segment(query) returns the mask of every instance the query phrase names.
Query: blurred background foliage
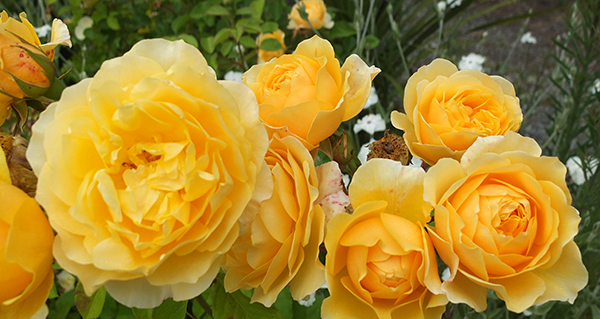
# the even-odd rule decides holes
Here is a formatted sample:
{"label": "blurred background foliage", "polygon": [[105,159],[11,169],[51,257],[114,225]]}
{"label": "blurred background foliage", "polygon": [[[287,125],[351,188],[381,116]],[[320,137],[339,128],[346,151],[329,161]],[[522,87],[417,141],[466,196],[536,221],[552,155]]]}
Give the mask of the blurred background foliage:
{"label": "blurred background foliage", "polygon": [[[290,0],[21,0],[0,2],[0,8],[16,18],[19,12],[25,12],[35,27],[53,23],[52,18],[60,18],[68,25],[72,36],[73,48],[61,48],[55,60],[62,73],[69,72],[64,80],[68,86],[94,75],[104,61],[123,54],[137,41],[146,38],[182,39],[198,48],[221,79],[229,71],[243,72],[256,63],[258,49],[256,39],[259,34],[281,29],[285,32],[286,53],[291,53],[299,42],[315,33],[332,42],[340,63],[353,52],[359,55],[370,65],[375,65],[383,71],[374,81],[380,101],[340,127],[340,132],[346,131],[348,147],[355,153],[372,138],[381,138],[383,133],[353,132],[356,121],[369,114],[381,114],[390,130],[389,115],[392,110],[402,110],[403,90],[408,76],[438,56],[458,63],[461,57],[473,52],[485,55],[484,72],[498,74],[513,82],[525,115],[521,133],[536,139],[543,148],[545,155],[556,156],[564,163],[575,156],[581,159],[578,166],[583,172],[584,182],[576,182],[568,173],[567,178],[575,206],[581,214],[580,232],[576,239],[590,275],[589,284],[579,295],[574,305],[560,302],[550,302],[530,309],[522,314],[510,313],[492,292],[488,297],[488,309],[480,314],[464,305],[449,305],[443,318],[565,318],[600,319],[600,178],[597,167],[600,153],[600,0],[536,0],[524,1],[446,0],[442,10],[437,0],[325,0],[326,5],[336,24],[329,30],[287,30],[288,14],[295,2]],[[327,294],[326,290],[317,291],[317,301],[310,307],[301,306],[283,291],[275,305],[276,313],[249,302],[249,291],[243,291],[234,296],[224,292],[218,282],[198,299],[187,302],[167,302],[152,311],[125,308],[102,291],[91,297],[81,297],[81,289],[63,291],[58,284],[49,297],[50,318],[122,318],[159,318],[159,313],[175,313],[177,318],[218,318],[232,315],[218,307],[219,302],[234,302],[249,318],[256,314],[262,318],[319,318],[320,303]],[[522,36],[533,22],[546,24],[536,29],[548,31],[537,36],[539,44],[524,44]],[[280,49],[278,44],[266,41],[261,48],[273,51]],[[77,310],[78,301],[97,306]],[[1,128],[10,132],[14,119]]]}

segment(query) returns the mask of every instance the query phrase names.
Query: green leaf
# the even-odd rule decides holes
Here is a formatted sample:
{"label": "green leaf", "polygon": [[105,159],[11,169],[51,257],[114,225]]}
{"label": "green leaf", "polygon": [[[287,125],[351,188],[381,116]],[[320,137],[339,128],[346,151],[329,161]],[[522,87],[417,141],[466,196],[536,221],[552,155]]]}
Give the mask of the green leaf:
{"label": "green leaf", "polygon": [[283,49],[281,43],[276,39],[270,38],[262,41],[260,45],[260,49],[268,51],[275,51]]}
{"label": "green leaf", "polygon": [[147,309],[131,308],[134,315],[136,319],[152,319],[153,311],[155,309]]}
{"label": "green leaf", "polygon": [[183,40],[187,43],[192,45],[197,48],[198,48],[198,43],[197,39],[193,36],[189,34],[184,33],[178,35],[178,38]]}
{"label": "green leaf", "polygon": [[234,42],[230,41],[225,41],[221,46],[221,50],[220,48],[221,53],[223,56],[227,56],[231,50],[234,44]]}
{"label": "green leaf", "polygon": [[54,299],[58,297],[59,296],[57,292],[56,285],[56,283],[53,283],[53,285],[49,294],[48,299]]}
{"label": "green leaf", "polygon": [[255,16],[257,12],[254,8],[250,7],[243,7],[236,10],[236,12],[237,15],[251,15]]}
{"label": "green leaf", "polygon": [[216,281],[212,287],[212,301],[213,319],[270,319],[283,318],[276,308],[267,308],[263,305],[259,303],[250,304],[250,298],[239,291],[234,292],[230,294],[226,292],[223,286],[223,274],[219,274]]}
{"label": "green leaf", "polygon": [[262,25],[262,32],[265,33],[270,33],[276,31],[279,27],[277,23],[275,22],[267,22]]}
{"label": "green leaf", "polygon": [[181,15],[174,19],[171,24],[171,29],[172,29],[174,33],[178,33],[181,29],[183,27],[187,24],[191,17],[189,16],[191,15]]}
{"label": "green leaf", "polygon": [[240,26],[250,33],[259,33],[263,30],[261,26],[262,20],[253,18],[248,18],[244,19],[241,19],[237,21],[236,25],[239,29]]}
{"label": "green leaf", "polygon": [[215,46],[219,44],[228,38],[231,37],[231,29],[227,28],[225,28],[218,31],[214,38],[214,44]]}
{"label": "green leaf", "polygon": [[252,38],[248,36],[243,36],[240,40],[239,42],[246,48],[256,48],[256,41]]}
{"label": "green leaf", "polygon": [[165,300],[161,305],[154,309],[153,314],[153,318],[160,319],[184,319],[186,315],[187,305],[188,301],[186,300],[177,302],[170,298]]}
{"label": "green leaf", "polygon": [[225,16],[229,15],[230,14],[228,10],[222,6],[218,5],[214,5],[209,8],[206,13],[210,15]]}
{"label": "green leaf", "polygon": [[19,100],[12,103],[13,110],[14,109],[17,113],[19,115],[18,124],[19,129],[22,131],[23,127],[26,122],[28,118],[29,112],[28,106],[24,100]]}
{"label": "green leaf", "polygon": [[278,309],[283,318],[293,318],[294,316],[293,309],[293,305],[294,301],[293,300],[288,286],[281,291],[277,297],[277,299],[273,305],[274,307]]}
{"label": "green leaf", "polygon": [[214,37],[210,36],[209,37],[205,37],[201,38],[201,42],[200,42],[203,49],[207,51],[209,54],[213,53],[213,52],[215,48],[214,41]]}
{"label": "green leaf", "polygon": [[380,41],[376,36],[372,35],[367,35],[364,40],[365,42],[365,48],[368,50],[373,49],[377,47]]}
{"label": "green leaf", "polygon": [[250,6],[255,10],[255,14],[252,16],[255,18],[260,18],[262,15],[265,3],[265,0],[255,0],[251,2]]}
{"label": "green leaf", "polygon": [[80,314],[82,315],[83,319],[96,319],[102,312],[105,300],[106,295],[106,291],[104,287],[102,287],[95,292],[92,296],[87,296],[80,281],[79,281],[75,290],[75,304]]}
{"label": "green leaf", "polygon": [[49,311],[49,318],[56,319],[65,319],[69,313],[69,312],[75,305],[74,300],[75,290],[73,289],[61,295],[55,302],[51,304]]}
{"label": "green leaf", "polygon": [[356,34],[356,29],[355,29],[353,24],[349,22],[345,21],[341,20],[343,21],[336,22],[331,30],[329,34],[329,38],[330,40],[352,36]]}
{"label": "green leaf", "polygon": [[107,23],[110,29],[115,30],[115,31],[120,30],[120,25],[117,18],[116,17],[117,12],[113,12],[108,16],[107,21]]}

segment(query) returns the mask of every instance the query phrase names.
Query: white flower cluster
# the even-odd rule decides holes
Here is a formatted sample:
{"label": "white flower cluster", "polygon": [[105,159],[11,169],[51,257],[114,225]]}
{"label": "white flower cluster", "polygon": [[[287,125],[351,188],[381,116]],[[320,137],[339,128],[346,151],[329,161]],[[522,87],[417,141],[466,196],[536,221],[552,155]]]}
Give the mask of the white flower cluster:
{"label": "white flower cluster", "polygon": [[459,70],[470,69],[481,71],[483,70],[483,64],[485,60],[485,57],[481,55],[474,53],[470,53],[466,56],[462,56],[462,57],[458,64],[458,68]]}

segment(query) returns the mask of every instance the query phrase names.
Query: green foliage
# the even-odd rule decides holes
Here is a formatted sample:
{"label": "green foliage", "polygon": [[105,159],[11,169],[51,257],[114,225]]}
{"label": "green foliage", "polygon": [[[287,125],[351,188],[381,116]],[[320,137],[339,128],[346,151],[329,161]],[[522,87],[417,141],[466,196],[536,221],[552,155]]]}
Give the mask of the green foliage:
{"label": "green foliage", "polygon": [[91,297],[86,295],[81,282],[79,282],[75,290],[75,304],[81,315],[85,319],[95,319],[99,317],[102,311],[106,297],[106,291],[104,287],[102,287],[95,292]]}
{"label": "green foliage", "polygon": [[222,273],[218,275],[216,280],[211,287],[212,311],[212,318],[217,319],[272,319],[283,318],[276,308],[268,308],[259,303],[250,303],[250,297],[246,295],[241,291],[237,291],[230,294],[226,292],[223,283],[224,274]]}

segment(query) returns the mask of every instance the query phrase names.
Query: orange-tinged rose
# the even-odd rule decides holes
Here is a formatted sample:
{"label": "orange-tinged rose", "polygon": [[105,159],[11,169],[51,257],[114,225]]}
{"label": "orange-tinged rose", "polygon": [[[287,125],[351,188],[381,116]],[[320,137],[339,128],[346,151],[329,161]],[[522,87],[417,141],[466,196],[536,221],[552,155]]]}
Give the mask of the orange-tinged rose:
{"label": "orange-tinged rose", "polygon": [[401,163],[386,159],[372,159],[359,167],[354,176],[349,189],[350,201],[354,208],[353,214],[338,214],[328,223],[325,244],[327,251],[326,270],[330,297],[324,300],[321,314],[323,318],[378,318],[382,319],[401,318],[441,318],[448,300],[441,292],[435,250],[423,225],[430,220],[425,211],[432,209],[422,198],[425,173],[421,168],[405,167]]}
{"label": "orange-tinged rose", "polygon": [[430,234],[437,251],[450,269],[451,277],[441,285],[451,302],[468,304],[479,312],[485,309],[488,288],[494,290],[510,311],[521,312],[529,307],[551,300],[573,301],[588,281],[588,274],[582,262],[579,250],[573,239],[577,232],[580,219],[576,210],[571,205],[571,197],[565,182],[566,167],[555,157],[540,157],[541,149],[534,140],[510,132],[505,136],[495,136],[478,139],[464,154],[460,162],[450,159],[442,159],[428,171],[424,184],[424,196],[435,208],[435,227],[430,227]]}
{"label": "orange-tinged rose", "polygon": [[309,152],[298,140],[291,136],[281,138],[276,134],[272,138],[265,160],[271,174],[272,182],[268,186],[271,190],[268,198],[258,203],[255,212],[245,212],[253,215],[251,225],[247,232],[238,238],[227,258],[225,285],[226,291],[234,291],[241,288],[254,289],[252,300],[270,306],[274,303],[282,289],[289,285],[292,296],[295,300],[300,300],[317,290],[325,281],[324,267],[318,259],[319,247],[323,240],[324,224],[324,211],[317,201],[319,196],[319,184],[313,158]]}
{"label": "orange-tinged rose", "polygon": [[392,124],[405,132],[403,137],[412,154],[431,165],[435,164],[440,158],[450,157],[459,160],[464,151],[480,136],[503,135],[510,131],[518,131],[523,117],[513,86],[510,82],[500,76],[490,76],[476,70],[458,70],[454,64],[444,59],[436,59],[431,64],[422,67],[410,77],[405,88],[404,103],[405,114],[394,111],[391,116]]}
{"label": "orange-tinged rose", "polygon": [[[270,61],[271,59],[279,57],[285,53],[285,44],[284,39],[285,35],[283,31],[277,30],[271,33],[261,33],[257,38],[257,46],[259,47],[257,61],[259,63],[264,63]],[[272,51],[265,50],[260,48],[261,43],[267,39],[275,39],[280,43],[282,48],[278,50]]]}
{"label": "orange-tinged rose", "polygon": [[[287,28],[290,29],[311,29],[311,24],[314,29],[319,29],[323,27],[330,30],[334,24],[330,14],[327,11],[325,4],[323,0],[301,0],[294,5],[288,17],[290,19]],[[300,6],[304,6],[305,11],[308,15],[308,22],[301,17],[299,10]]]}
{"label": "orange-tinged rose", "polygon": [[52,267],[52,245],[54,236],[47,219],[34,199],[28,196],[22,191],[11,184],[4,153],[0,147],[0,288],[0,318],[21,319],[29,319],[43,307],[53,284],[54,273]]}
{"label": "orange-tinged rose", "polygon": [[314,38],[300,42],[294,54],[284,55],[267,63],[255,65],[243,74],[243,82],[250,87],[257,97],[260,109],[260,117],[271,134],[276,131],[282,136],[292,135],[301,140],[309,150],[316,148],[320,142],[332,135],[341,123],[355,116],[362,110],[369,96],[372,79],[381,71],[373,66],[369,67],[356,55],[349,56],[341,68],[330,43],[314,35]]}
{"label": "orange-tinged rose", "polygon": [[[25,13],[20,13],[21,22],[9,17],[5,10],[0,15],[0,89],[11,96],[0,93],[0,125],[7,116],[7,110],[9,110],[9,104],[13,101],[13,97],[18,98],[22,98],[26,97],[17,84],[12,76],[14,76],[28,83],[41,87],[50,87],[50,81],[44,72],[43,68],[24,50],[17,46],[23,46],[35,53],[40,53],[39,48],[51,61],[54,57],[54,53],[55,47],[61,44],[71,46],[69,34],[67,26],[61,21],[57,19],[53,21],[51,41],[50,43],[42,45],[33,27],[26,17]],[[18,38],[20,37],[29,43],[24,43]]]}
{"label": "orange-tinged rose", "polygon": [[46,210],[57,234],[54,245],[54,256],[63,268],[79,278],[88,295],[103,285],[114,298],[125,305],[146,308],[156,307],[165,299],[186,300],[197,296],[210,285],[218,272],[225,254],[238,236],[238,221],[253,193],[268,144],[267,134],[258,117],[258,106],[252,92],[240,82],[219,81],[198,50],[182,41],[172,42],[162,39],[142,40],[123,56],[105,62],[95,76],[66,89],[59,101],[50,105],[33,127],[33,133],[27,156],[39,180],[36,198]]}

